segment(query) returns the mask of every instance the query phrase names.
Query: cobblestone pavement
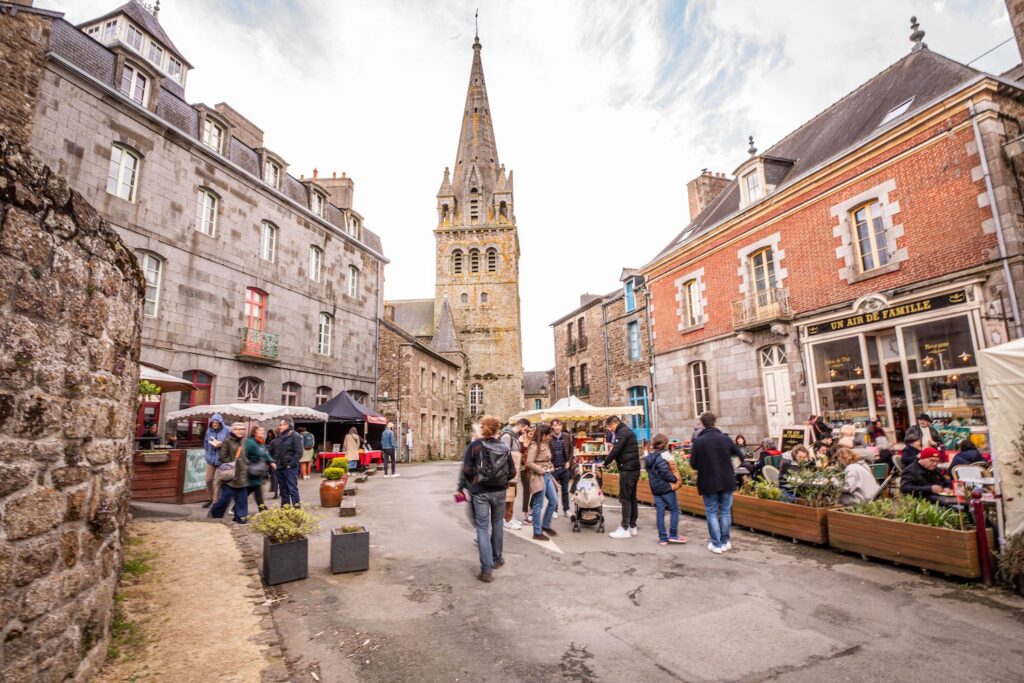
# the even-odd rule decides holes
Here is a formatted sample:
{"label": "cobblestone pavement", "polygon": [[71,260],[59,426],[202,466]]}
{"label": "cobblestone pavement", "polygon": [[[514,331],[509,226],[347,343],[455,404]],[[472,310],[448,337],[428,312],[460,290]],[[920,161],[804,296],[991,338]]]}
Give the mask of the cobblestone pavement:
{"label": "cobblestone pavement", "polygon": [[[363,574],[330,575],[327,532],[310,541],[310,578],[272,589],[273,611],[293,677],[301,681],[578,681],[789,681],[966,680],[1019,681],[1024,670],[1024,600],[999,590],[990,590],[763,535],[734,531],[734,551],[717,557],[708,552],[704,520],[683,515],[687,546],[658,546],[651,508],[641,507],[639,537],[618,541],[589,529],[573,535],[565,518],[555,520],[557,550],[522,538],[506,538],[505,564],[491,584],[478,583],[475,547],[464,507],[451,502],[457,466],[452,462],[404,466],[397,480],[375,476],[359,486],[357,520],[371,531],[371,568]],[[300,483],[304,500],[317,500],[318,477]],[[332,515],[325,517],[325,529],[348,522]]]}

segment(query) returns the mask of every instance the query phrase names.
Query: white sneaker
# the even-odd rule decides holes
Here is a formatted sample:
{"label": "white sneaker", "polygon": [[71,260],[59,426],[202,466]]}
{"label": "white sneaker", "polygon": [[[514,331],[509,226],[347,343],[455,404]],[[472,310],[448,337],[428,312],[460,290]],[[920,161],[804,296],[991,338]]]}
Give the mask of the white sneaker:
{"label": "white sneaker", "polygon": [[383,478],[390,478],[391,475],[385,474],[384,473]]}
{"label": "white sneaker", "polygon": [[719,547],[714,545],[713,543],[708,543],[707,549],[713,553],[718,554],[722,554],[723,549]]}
{"label": "white sneaker", "polygon": [[393,474],[389,476],[396,478],[400,476],[400,474],[396,473]]}
{"label": "white sneaker", "polygon": [[514,528],[511,523],[510,521],[503,521],[503,528],[507,530],[513,530]]}
{"label": "white sneaker", "polygon": [[722,551],[730,551],[732,548],[731,542],[727,542],[722,548]]}
{"label": "white sneaker", "polygon": [[553,514],[553,519],[557,519],[559,516],[558,512],[556,511],[554,511]]}
{"label": "white sneaker", "polygon": [[619,527],[614,531],[609,534],[610,537],[616,539],[623,539],[630,538],[631,536],[630,532],[626,529]]}
{"label": "white sneaker", "polygon": [[633,537],[634,537],[638,536],[638,528],[636,527],[630,527],[629,530],[629,534]]}
{"label": "white sneaker", "polygon": [[518,530],[522,529],[523,525],[517,520],[514,517],[508,524],[507,528],[514,530]]}

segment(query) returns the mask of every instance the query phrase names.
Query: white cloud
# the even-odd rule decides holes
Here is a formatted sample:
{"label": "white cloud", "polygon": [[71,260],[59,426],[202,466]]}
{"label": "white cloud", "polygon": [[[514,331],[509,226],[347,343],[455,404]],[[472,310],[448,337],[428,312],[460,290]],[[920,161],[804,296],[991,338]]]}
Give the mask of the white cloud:
{"label": "white cloud", "polygon": [[[195,68],[188,83],[189,101],[228,102],[264,129],[267,145],[290,161],[292,173],[345,171],[356,180],[356,207],[383,239],[388,258],[386,294],[390,299],[433,296],[435,196],[445,166],[453,164],[470,65],[474,10],[480,5],[484,65],[502,162],[516,173],[516,209],[522,249],[521,288],[525,365],[529,370],[550,367],[554,357],[549,323],[577,306],[580,293],[612,291],[621,268],[646,263],[687,221],[685,183],[704,167],[729,173],[744,159],[748,133],[762,150],[908,52],[909,16],[916,13],[931,48],[961,61],[973,59],[1012,34],[1002,0],[819,2],[589,2],[582,0],[556,3],[376,0],[325,2],[164,0],[160,21]],[[117,0],[37,1],[37,5],[64,10],[76,23],[114,8]],[[1013,41],[974,65],[1001,72],[1018,61]]]}

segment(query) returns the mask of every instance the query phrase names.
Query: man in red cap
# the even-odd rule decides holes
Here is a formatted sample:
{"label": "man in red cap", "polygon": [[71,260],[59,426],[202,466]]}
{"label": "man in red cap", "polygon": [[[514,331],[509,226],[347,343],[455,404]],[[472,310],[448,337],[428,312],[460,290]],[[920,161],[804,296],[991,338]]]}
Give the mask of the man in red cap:
{"label": "man in red cap", "polygon": [[917,460],[905,468],[901,476],[900,493],[934,500],[944,487],[944,476],[937,468],[939,462],[940,452],[936,448],[926,447],[919,454]]}

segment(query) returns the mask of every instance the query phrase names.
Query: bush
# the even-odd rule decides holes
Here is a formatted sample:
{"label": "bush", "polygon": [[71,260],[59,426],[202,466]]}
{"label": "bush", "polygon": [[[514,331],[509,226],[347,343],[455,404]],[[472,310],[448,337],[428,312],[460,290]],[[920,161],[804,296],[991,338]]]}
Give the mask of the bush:
{"label": "bush", "polygon": [[677,452],[673,457],[679,471],[681,482],[684,485],[688,485],[692,486],[696,484],[697,473],[690,463],[689,459]]}
{"label": "bush", "polygon": [[346,525],[339,528],[337,532],[346,534],[350,533],[354,533],[363,531],[363,527],[358,525]]}
{"label": "bush", "polygon": [[1010,585],[1019,576],[1024,575],[1024,533],[1019,533],[1009,538],[999,558],[999,574],[1003,581]]}
{"label": "bush", "polygon": [[337,458],[333,458],[329,464],[327,469],[342,469],[344,473],[348,474],[349,468],[349,460],[345,457],[341,457]]}
{"label": "bush", "polygon": [[824,468],[808,467],[795,467],[787,472],[785,484],[792,492],[796,503],[817,508],[836,506],[843,491],[844,480],[844,471],[839,465]]}
{"label": "bush", "polygon": [[265,536],[273,543],[282,543],[302,539],[319,532],[320,528],[320,518],[308,511],[306,506],[285,505],[279,508],[269,508],[246,518],[250,531]]}
{"label": "bush", "polygon": [[939,505],[927,500],[909,496],[901,496],[888,499],[878,499],[846,508],[848,512],[909,523],[949,529],[961,529],[970,527],[970,518],[959,511]]}
{"label": "bush", "polygon": [[343,478],[348,473],[345,469],[338,467],[328,467],[323,472],[323,476],[326,480],[337,481]]}
{"label": "bush", "polygon": [[757,480],[748,480],[741,489],[740,494],[768,500],[780,500],[782,493],[781,489],[776,485],[768,480],[759,479]]}

